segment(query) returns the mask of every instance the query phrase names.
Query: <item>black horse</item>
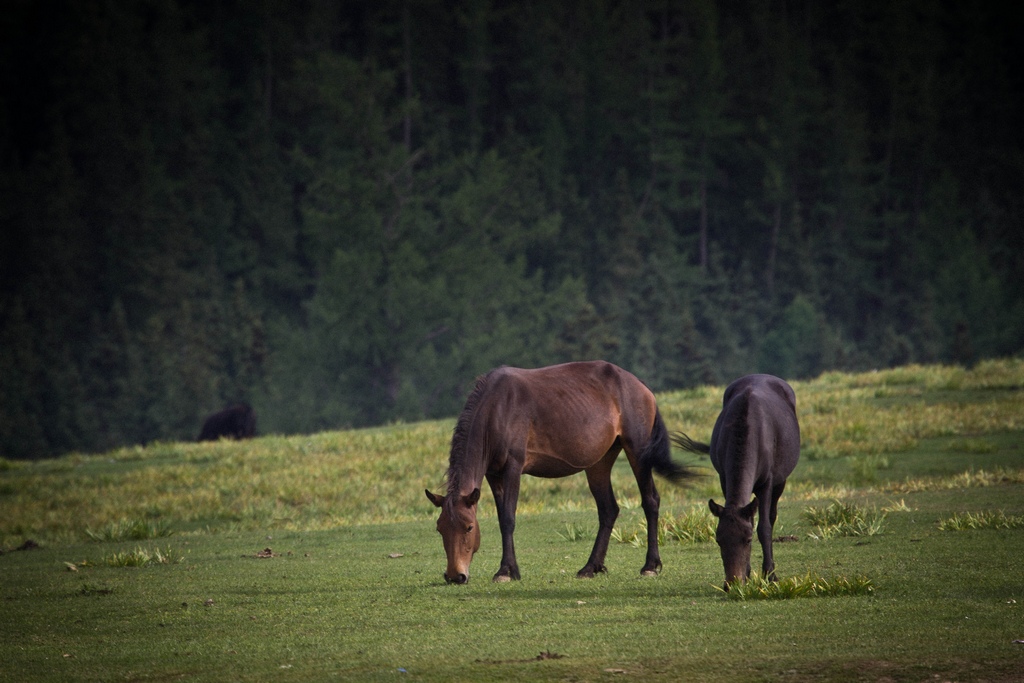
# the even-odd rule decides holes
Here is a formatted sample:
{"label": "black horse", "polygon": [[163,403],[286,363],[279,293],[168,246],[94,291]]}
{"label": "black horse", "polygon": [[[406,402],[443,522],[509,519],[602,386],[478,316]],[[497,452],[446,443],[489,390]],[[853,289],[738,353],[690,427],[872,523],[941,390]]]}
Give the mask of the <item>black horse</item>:
{"label": "black horse", "polygon": [[255,436],[256,416],[252,407],[244,403],[239,403],[212,414],[205,419],[197,441],[210,441],[225,437],[235,439],[246,439]]}
{"label": "black horse", "polygon": [[783,379],[769,375],[757,374],[743,377],[730,384],[725,391],[722,411],[715,424],[710,445],[693,441],[684,434],[673,434],[674,443],[686,451],[708,453],[719,476],[725,502],[724,507],[709,499],[709,509],[719,520],[716,535],[724,565],[726,583],[749,578],[754,515],[759,512],[757,535],[763,551],[763,577],[775,580],[775,566],[772,549],[772,530],[777,517],[777,503],[799,458],[800,438],[794,390]]}

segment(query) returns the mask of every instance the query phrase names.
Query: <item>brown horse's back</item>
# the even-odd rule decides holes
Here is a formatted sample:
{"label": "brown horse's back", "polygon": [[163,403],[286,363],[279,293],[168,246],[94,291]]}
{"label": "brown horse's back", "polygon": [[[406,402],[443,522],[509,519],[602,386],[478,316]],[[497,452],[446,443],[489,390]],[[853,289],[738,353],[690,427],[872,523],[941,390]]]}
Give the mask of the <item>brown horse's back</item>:
{"label": "brown horse's back", "polygon": [[600,460],[613,448],[624,447],[630,456],[645,445],[653,429],[657,409],[654,395],[635,376],[607,362],[594,361],[558,365],[539,369],[497,368],[486,377],[486,391],[476,412],[478,418],[472,429],[483,429],[488,435],[492,470],[501,468],[505,457],[521,458],[523,473],[543,477],[561,477],[585,470]]}

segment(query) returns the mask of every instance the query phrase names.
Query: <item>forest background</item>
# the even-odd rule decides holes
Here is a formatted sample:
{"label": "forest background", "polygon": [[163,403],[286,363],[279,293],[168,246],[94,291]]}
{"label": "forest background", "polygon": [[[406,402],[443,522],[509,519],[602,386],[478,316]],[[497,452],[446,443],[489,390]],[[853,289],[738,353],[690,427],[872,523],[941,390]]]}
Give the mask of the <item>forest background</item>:
{"label": "forest background", "polygon": [[207,0],[12,0],[0,20],[0,456],[30,458],[196,436],[204,414],[241,399],[256,407],[261,432],[291,433],[456,415],[477,374],[501,364],[532,366],[600,357],[628,368],[657,390],[724,382],[754,369],[800,379],[828,369],[858,370],[914,362],[971,362],[1024,349],[1024,69],[1021,6],[983,1],[891,0],[621,0],[305,0],[298,2]]}

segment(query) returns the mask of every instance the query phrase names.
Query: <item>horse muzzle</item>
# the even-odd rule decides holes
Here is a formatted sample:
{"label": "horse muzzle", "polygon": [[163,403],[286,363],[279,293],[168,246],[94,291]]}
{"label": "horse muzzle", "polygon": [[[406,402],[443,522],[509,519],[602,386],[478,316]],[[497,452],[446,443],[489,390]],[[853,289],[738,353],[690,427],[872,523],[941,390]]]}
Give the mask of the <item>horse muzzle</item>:
{"label": "horse muzzle", "polygon": [[446,583],[451,584],[462,585],[468,583],[469,578],[467,574],[463,573],[458,573],[453,577],[449,577],[446,573],[444,576]]}

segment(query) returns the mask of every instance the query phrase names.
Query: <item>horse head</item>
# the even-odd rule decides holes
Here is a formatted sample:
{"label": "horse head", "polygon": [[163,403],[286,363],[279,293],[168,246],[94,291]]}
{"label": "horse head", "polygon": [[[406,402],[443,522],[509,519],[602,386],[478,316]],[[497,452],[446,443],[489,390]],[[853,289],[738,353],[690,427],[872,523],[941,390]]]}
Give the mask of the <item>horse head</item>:
{"label": "horse head", "polygon": [[[466,584],[469,578],[469,566],[480,545],[480,533],[477,521],[477,504],[480,497],[480,489],[476,488],[472,493],[464,495],[451,494],[443,496],[426,491],[427,498],[441,511],[437,521],[437,531],[441,534],[447,558],[447,568],[443,575],[447,583]],[[449,500],[452,495],[456,496]]]}
{"label": "horse head", "polygon": [[720,506],[712,498],[709,502],[710,511],[718,520],[716,539],[719,545],[725,572],[725,590],[728,590],[729,584],[737,580],[746,581],[750,574],[750,558],[754,526],[753,522],[758,503],[756,499],[744,507],[740,507],[732,505]]}

